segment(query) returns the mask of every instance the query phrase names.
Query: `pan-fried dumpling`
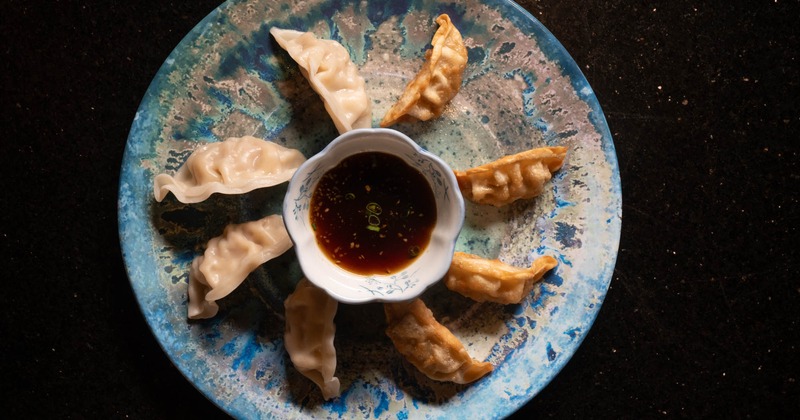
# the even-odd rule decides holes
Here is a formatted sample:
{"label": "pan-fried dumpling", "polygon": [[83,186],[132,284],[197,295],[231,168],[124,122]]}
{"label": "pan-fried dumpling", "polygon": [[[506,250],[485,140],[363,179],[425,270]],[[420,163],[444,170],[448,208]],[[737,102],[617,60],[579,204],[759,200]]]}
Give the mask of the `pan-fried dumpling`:
{"label": "pan-fried dumpling", "polygon": [[154,180],[154,191],[155,199],[161,202],[170,190],[180,202],[187,203],[196,203],[205,200],[213,193],[240,194],[260,188],[276,185],[289,180],[299,166],[305,161],[305,157],[297,150],[287,148],[272,142],[249,136],[238,138],[229,138],[222,142],[206,144],[195,150],[174,176],[163,174],[156,176]]}
{"label": "pan-fried dumpling", "polygon": [[488,301],[505,304],[520,303],[525,297],[529,295],[533,285],[543,277],[545,273],[557,265],[555,258],[548,256],[537,258],[529,268],[520,268],[512,266],[495,259],[491,260],[474,255],[456,251],[449,270],[445,277],[445,284],[449,289],[480,302]]}
{"label": "pan-fried dumpling", "polygon": [[463,171],[454,171],[460,189],[465,198],[476,203],[503,206],[519,199],[526,199],[534,197],[542,193],[545,183],[551,179],[552,173],[560,169],[566,156],[566,147],[545,147],[533,149],[513,155],[506,156],[490,163]]}
{"label": "pan-fried dumpling", "polygon": [[210,240],[203,255],[196,257],[192,264],[189,275],[189,294],[188,317],[192,319],[209,318],[217,314],[218,308],[215,301],[225,297],[241,284],[249,274],[259,266],[291,249],[292,244],[281,215],[271,215],[255,221],[226,226],[222,235]]}
{"label": "pan-fried dumpling", "polygon": [[446,105],[458,92],[461,86],[463,74],[468,60],[467,52],[460,33],[452,23],[448,15],[442,14],[435,20],[439,26],[432,39],[432,47],[426,54],[426,60],[422,68],[415,77],[406,87],[402,95],[387,113],[380,123],[381,127],[387,127],[399,122],[420,120],[425,121],[440,116],[443,112]]}
{"label": "pan-fried dumpling", "polygon": [[272,27],[270,31],[280,46],[287,51],[292,58],[299,66],[302,73],[322,99],[327,110],[340,134],[356,128],[371,128],[371,101],[366,92],[364,79],[359,75],[357,66],[352,62],[346,49],[337,41],[317,39],[313,33]]}
{"label": "pan-fried dumpling", "polygon": [[335,327],[334,319],[338,306],[338,302],[304,278],[297,285],[295,291],[285,299],[285,316],[286,324],[284,345],[295,368],[302,374],[317,384],[322,392],[323,398],[327,400],[339,396],[340,390],[339,379],[334,376],[337,362],[334,344]]}
{"label": "pan-fried dumpling", "polygon": [[386,332],[400,353],[411,363],[429,378],[440,381],[447,381],[464,384],[477,380],[493,370],[493,366],[488,362],[482,362],[472,359],[461,342],[444,326],[435,319],[432,313],[419,298],[409,302],[391,303],[384,304],[388,325]]}

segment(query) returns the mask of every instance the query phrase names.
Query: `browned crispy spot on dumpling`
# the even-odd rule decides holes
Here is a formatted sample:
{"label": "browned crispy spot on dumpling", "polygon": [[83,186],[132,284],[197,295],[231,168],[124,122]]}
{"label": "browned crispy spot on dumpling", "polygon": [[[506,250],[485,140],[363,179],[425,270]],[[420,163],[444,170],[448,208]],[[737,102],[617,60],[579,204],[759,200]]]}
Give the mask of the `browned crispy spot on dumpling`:
{"label": "browned crispy spot on dumpling", "polygon": [[442,14],[435,20],[439,27],[433,37],[432,42],[432,47],[426,54],[426,60],[422,68],[411,82],[407,86],[399,99],[386,114],[380,123],[381,127],[387,127],[399,122],[420,120],[425,121],[440,116],[448,102],[457,94],[461,86],[463,74],[466,67],[468,56],[460,33],[452,23],[448,15]]}
{"label": "browned crispy spot on dumpling", "polygon": [[529,268],[520,268],[502,262],[496,259],[487,259],[474,255],[456,251],[449,272],[445,275],[445,284],[449,289],[479,302],[488,301],[505,304],[520,303],[530,292],[534,284],[540,280],[546,273],[557,265],[555,258],[548,256],[537,258]]}
{"label": "browned crispy spot on dumpling", "polygon": [[384,306],[388,324],[386,332],[399,352],[418,369],[429,378],[440,381],[449,381],[461,384],[470,383],[482,377],[494,369],[490,363],[472,359],[461,342],[445,327],[436,320],[431,312],[419,298],[409,302],[387,303]]}
{"label": "browned crispy spot on dumpling", "polygon": [[545,183],[552,178],[552,173],[560,169],[566,156],[566,148],[558,146],[537,148],[512,155],[508,155],[490,163],[463,171],[454,171],[461,191],[465,198],[476,203],[498,206],[509,204],[519,199],[528,199],[539,195],[543,192]]}

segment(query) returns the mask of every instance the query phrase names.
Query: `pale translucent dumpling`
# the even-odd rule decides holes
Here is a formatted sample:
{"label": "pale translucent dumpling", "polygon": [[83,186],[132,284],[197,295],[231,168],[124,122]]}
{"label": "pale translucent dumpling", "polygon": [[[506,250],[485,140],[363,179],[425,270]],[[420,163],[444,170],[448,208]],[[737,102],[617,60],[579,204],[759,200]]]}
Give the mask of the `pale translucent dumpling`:
{"label": "pale translucent dumpling", "polygon": [[406,87],[402,95],[380,122],[381,127],[388,127],[398,122],[419,120],[424,121],[440,116],[449,102],[460,90],[464,71],[466,67],[468,59],[467,51],[460,33],[451,21],[448,15],[442,14],[435,20],[439,27],[432,38],[432,47],[426,54],[426,60],[421,69],[415,77]]}
{"label": "pale translucent dumpling", "polygon": [[221,235],[210,240],[203,255],[196,257],[191,266],[189,280],[189,294],[188,317],[192,319],[207,318],[215,316],[218,310],[216,301],[226,296],[241,284],[251,272],[264,263],[282,254],[292,247],[292,243],[280,215],[271,215],[255,221],[228,225]]}
{"label": "pale translucent dumpling", "polygon": [[195,150],[174,176],[160,174],[154,178],[154,194],[157,201],[162,201],[170,191],[182,203],[194,203],[203,201],[214,193],[239,194],[266,187],[276,185],[289,180],[299,166],[305,161],[305,157],[297,150],[284,147],[275,143],[249,136],[238,138],[230,138],[222,142],[206,144]]}
{"label": "pale translucent dumpling", "polygon": [[419,298],[409,302],[389,303],[384,304],[388,326],[386,332],[400,353],[421,372],[430,378],[439,381],[447,381],[464,384],[477,380],[493,370],[493,366],[488,362],[482,362],[474,359],[469,355],[464,346],[449,330],[435,319],[432,313]]}
{"label": "pale translucent dumpling", "polygon": [[530,292],[534,284],[543,278],[544,274],[556,266],[557,262],[554,257],[546,256],[535,259],[530,268],[520,268],[502,262],[496,259],[487,259],[474,255],[456,251],[449,270],[445,277],[445,284],[449,289],[480,302],[487,301],[505,304],[520,303]]}
{"label": "pale translucent dumpling", "polygon": [[270,32],[282,48],[286,50],[292,58],[299,66],[302,73],[322,99],[327,110],[340,134],[356,128],[371,128],[371,101],[366,92],[365,81],[359,74],[357,66],[352,62],[346,49],[338,41],[319,39],[311,33],[272,27]]}
{"label": "pale translucent dumpling", "polygon": [[552,173],[560,169],[566,156],[566,147],[542,147],[507,156],[487,164],[464,171],[454,171],[460,189],[465,198],[476,203],[498,206],[509,204],[519,199],[528,199],[539,195],[543,192],[545,183],[551,179]]}
{"label": "pale translucent dumpling", "polygon": [[334,319],[339,303],[305,278],[297,284],[295,291],[285,299],[285,314],[286,326],[284,344],[293,364],[298,371],[318,385],[325,400],[339,396],[340,390],[339,379],[334,376],[337,362],[334,344],[335,327]]}

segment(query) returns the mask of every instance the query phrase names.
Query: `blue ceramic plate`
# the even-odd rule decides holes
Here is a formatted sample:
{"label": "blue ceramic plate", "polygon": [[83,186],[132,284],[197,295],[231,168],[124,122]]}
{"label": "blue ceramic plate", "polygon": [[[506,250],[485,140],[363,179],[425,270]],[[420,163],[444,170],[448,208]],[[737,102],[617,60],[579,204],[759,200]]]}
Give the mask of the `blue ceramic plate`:
{"label": "blue ceramic plate", "polygon": [[[119,204],[120,238],[130,280],[146,320],[166,353],[191,383],[227,413],[242,418],[271,417],[479,418],[507,416],[535,396],[566,364],[589,330],[606,293],[616,259],[621,220],[621,191],[614,147],[604,116],[590,86],[562,46],[537,20],[510,1],[439,2],[435,1],[351,2],[263,0],[226,2],[196,26],[168,57],[145,94],[132,125],[122,165]],[[466,222],[456,248],[523,267],[540,255],[553,255],[560,263],[521,305],[478,304],[436,285],[422,296],[437,318],[460,338],[473,357],[496,365],[493,373],[469,386],[430,381],[399,356],[385,335],[381,305],[339,305],[336,342],[341,397],[324,402],[316,386],[295,370],[283,349],[283,302],[301,276],[293,251],[260,267],[233,293],[221,301],[217,317],[203,321],[186,320],[188,264],[227,224],[249,221],[280,211],[286,184],[237,196],[214,196],[200,204],[184,205],[169,197],[161,204],[153,201],[152,180],[157,173],[174,173],[197,145],[250,134],[298,149],[310,157],[338,135],[322,104],[296,66],[268,34],[272,26],[305,30],[343,43],[366,80],[375,126],[422,64],[439,13],[447,13],[463,36],[470,56],[462,87],[442,117],[430,122],[394,126],[459,170],[537,146],[562,145],[569,147],[567,159],[542,196],[500,208],[467,204]]]}

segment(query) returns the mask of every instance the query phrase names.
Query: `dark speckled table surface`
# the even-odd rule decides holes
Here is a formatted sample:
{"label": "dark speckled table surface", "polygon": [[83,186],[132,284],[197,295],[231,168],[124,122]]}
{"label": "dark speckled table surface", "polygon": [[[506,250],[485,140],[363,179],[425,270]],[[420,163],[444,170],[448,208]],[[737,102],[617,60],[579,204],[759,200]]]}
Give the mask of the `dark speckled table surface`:
{"label": "dark speckled table surface", "polygon": [[[800,261],[798,257],[800,96],[798,68],[798,0],[706,2],[541,1],[519,2],[561,41],[585,74],[603,108],[616,145],[623,188],[623,222],[618,261],[608,294],[590,333],[563,372],[513,417],[591,418],[596,417],[788,417],[800,408]],[[0,245],[4,263],[4,296],[0,320],[0,401],[9,418],[186,418],[225,416],[173,368],[143,320],[124,270],[117,233],[116,209],[120,162],[134,113],[152,77],[181,38],[220,2],[214,1],[111,2],[91,1],[30,2],[6,1],[1,21],[2,123]]]}

